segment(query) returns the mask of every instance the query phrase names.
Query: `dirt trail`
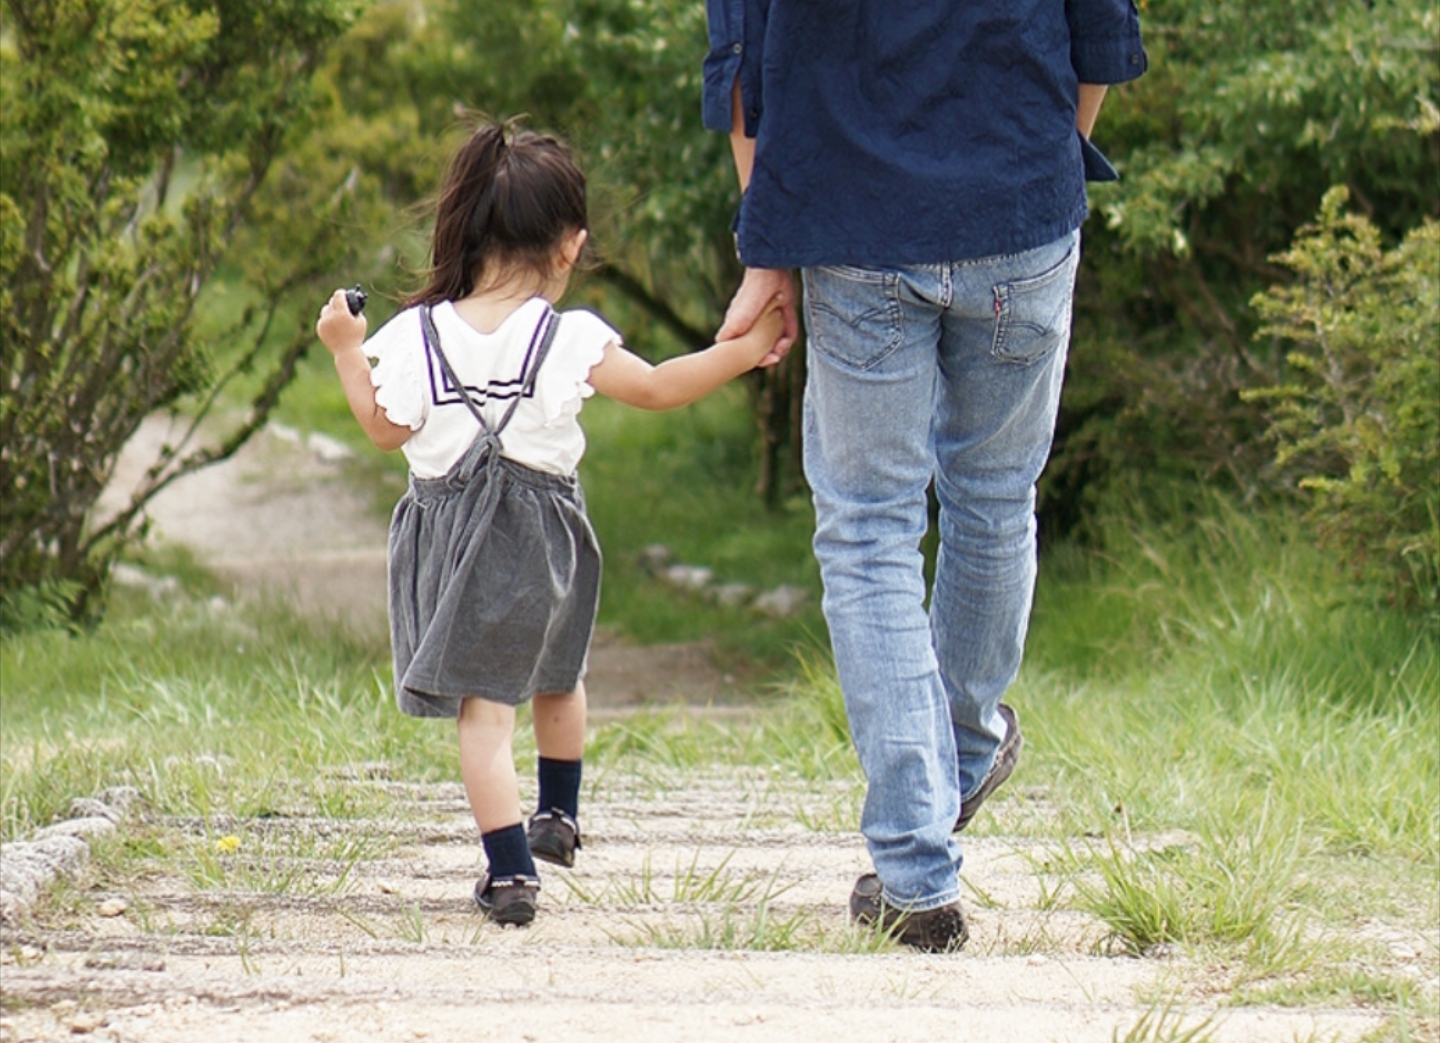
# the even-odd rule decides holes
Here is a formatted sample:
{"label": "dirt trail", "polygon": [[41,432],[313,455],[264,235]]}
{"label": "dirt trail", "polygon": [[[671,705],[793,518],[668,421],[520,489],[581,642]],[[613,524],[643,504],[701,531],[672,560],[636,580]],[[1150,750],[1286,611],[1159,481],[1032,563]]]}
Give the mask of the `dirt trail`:
{"label": "dirt trail", "polygon": [[[1180,957],[1144,960],[1096,955],[1105,931],[1095,920],[1056,906],[1038,870],[1047,853],[1028,840],[983,835],[965,842],[972,940],[962,956],[850,952],[844,905],[853,880],[870,865],[858,833],[809,830],[803,822],[855,819],[861,795],[854,783],[809,783],[762,771],[608,774],[586,784],[585,846],[574,871],[545,868],[540,917],[528,930],[502,929],[478,919],[468,897],[479,868],[474,828],[459,785],[407,785],[378,765],[353,785],[372,789],[389,812],[370,821],[284,815],[229,823],[152,817],[145,823],[191,851],[215,851],[216,831],[228,829],[236,849],[213,856],[226,886],[212,886],[181,857],[125,894],[78,891],[68,914],[5,933],[0,959],[6,1013],[0,1019],[2,1043],[89,1038],[128,1043],[321,1043],[376,1040],[672,1043],[676,1041],[783,1043],[800,1040],[1001,1043],[1108,1043],[1121,1037],[1166,995],[1183,992],[1190,1026],[1214,1015],[1208,1039],[1224,1043],[1289,1043],[1301,1039],[1357,1041],[1381,1020],[1357,1009],[1217,1009],[1204,986],[1211,970]],[[247,592],[259,593],[277,577],[306,605],[340,604],[373,624],[383,584],[383,530],[330,466],[298,443],[268,435],[239,459],[179,485],[155,508],[161,535],[188,543]],[[615,707],[685,693],[700,707],[727,682],[696,648],[649,651],[613,646],[594,663],[597,702]],[[1019,789],[997,800],[996,821],[1032,812],[1043,796]],[[758,937],[781,951],[741,943]]]}
{"label": "dirt trail", "polygon": [[[76,925],[13,937],[2,970],[9,1008],[0,1035],[6,1041],[93,1038],[140,1043],[285,1043],[363,1040],[684,1041],[1065,1041],[1106,1043],[1144,1015],[1144,997],[1180,988],[1204,970],[1179,960],[1140,960],[1093,955],[1104,930],[1086,916],[1050,907],[1033,865],[1045,852],[1000,836],[967,841],[966,875],[985,890],[986,901],[971,901],[972,939],[964,954],[724,951],[727,937],[811,938],[811,948],[844,948],[844,897],[868,860],[857,834],[811,831],[798,823],[855,802],[853,786],[811,784],[748,772],[600,779],[586,803],[586,843],[573,872],[545,867],[540,916],[528,930],[500,928],[479,920],[467,898],[478,870],[473,828],[460,786],[367,781],[400,806],[381,822],[284,817],[228,823],[160,819],[152,825],[204,847],[228,827],[241,844],[219,860],[228,876],[252,875],[255,891],[213,890],[179,875],[149,879],[126,894],[87,893]],[[1356,1012],[1249,1009],[1224,1012],[1209,1039],[1231,1043],[1290,1043],[1301,1038],[1356,1040],[1378,1020]],[[251,855],[250,850],[344,850],[388,849],[376,860]],[[124,914],[103,918],[93,911],[112,898],[127,903]]]}

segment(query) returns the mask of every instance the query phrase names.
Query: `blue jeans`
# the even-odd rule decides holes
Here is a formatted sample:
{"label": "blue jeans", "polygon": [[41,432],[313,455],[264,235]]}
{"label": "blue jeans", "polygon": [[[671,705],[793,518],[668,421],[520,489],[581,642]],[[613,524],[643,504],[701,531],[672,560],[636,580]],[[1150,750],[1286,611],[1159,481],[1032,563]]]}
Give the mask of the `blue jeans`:
{"label": "blue jeans", "polygon": [[[878,270],[838,266],[807,269],[803,272],[809,361],[804,420],[804,459],[817,517],[814,545],[824,584],[824,607],[854,743],[869,786],[860,825],[889,903],[919,912],[958,899],[961,849],[952,835],[963,795],[972,793],[991,767],[1006,729],[996,707],[1020,666],[1035,580],[1035,484],[1050,450],[1068,345],[1079,232],[1037,249],[979,260]],[[920,541],[928,526],[927,488],[933,480],[939,504],[939,552],[928,611]]]}

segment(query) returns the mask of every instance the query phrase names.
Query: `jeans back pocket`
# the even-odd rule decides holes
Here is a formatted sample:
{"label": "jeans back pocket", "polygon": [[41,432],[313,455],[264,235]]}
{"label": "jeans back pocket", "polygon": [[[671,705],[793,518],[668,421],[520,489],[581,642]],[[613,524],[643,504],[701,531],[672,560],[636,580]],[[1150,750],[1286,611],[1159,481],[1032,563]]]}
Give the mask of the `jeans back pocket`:
{"label": "jeans back pocket", "polygon": [[1045,358],[1068,339],[1071,322],[1075,276],[1079,254],[1078,248],[1071,248],[1058,264],[1035,276],[998,283],[994,288],[996,323],[992,352],[996,358],[1020,364],[1030,364]]}
{"label": "jeans back pocket", "polygon": [[894,272],[835,265],[803,269],[807,344],[840,363],[862,371],[875,367],[900,346],[903,329],[897,276]]}

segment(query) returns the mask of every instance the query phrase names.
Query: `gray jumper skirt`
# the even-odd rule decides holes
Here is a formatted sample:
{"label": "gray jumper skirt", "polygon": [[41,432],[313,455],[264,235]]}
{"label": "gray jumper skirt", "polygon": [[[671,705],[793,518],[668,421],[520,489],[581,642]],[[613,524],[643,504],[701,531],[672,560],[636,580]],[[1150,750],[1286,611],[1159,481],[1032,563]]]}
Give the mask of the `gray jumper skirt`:
{"label": "gray jumper skirt", "polygon": [[421,313],[424,341],[479,424],[477,436],[462,458],[440,479],[414,477],[393,512],[388,544],[389,607],[397,705],[406,715],[456,718],[463,698],[471,696],[515,706],[537,694],[570,693],[583,677],[598,604],[601,556],[578,481],[527,467],[502,455],[500,436],[522,399],[533,395],[536,377],[553,341],[560,318],[549,308],[540,321],[546,325],[532,370],[501,421],[492,429],[459,381],[442,350],[428,305]]}

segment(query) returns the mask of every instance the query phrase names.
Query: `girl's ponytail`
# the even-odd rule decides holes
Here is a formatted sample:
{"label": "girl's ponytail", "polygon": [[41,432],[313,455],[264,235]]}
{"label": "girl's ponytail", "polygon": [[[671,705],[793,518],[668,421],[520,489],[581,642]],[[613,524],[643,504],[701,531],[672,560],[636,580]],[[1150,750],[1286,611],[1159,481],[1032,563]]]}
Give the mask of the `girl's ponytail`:
{"label": "girl's ponytail", "polygon": [[426,286],[406,302],[430,304],[467,297],[478,286],[516,265],[545,276],[562,240],[568,234],[587,227],[585,180],[566,147],[555,138],[488,122],[482,124],[457,151],[438,197],[430,268]]}

